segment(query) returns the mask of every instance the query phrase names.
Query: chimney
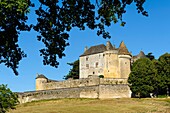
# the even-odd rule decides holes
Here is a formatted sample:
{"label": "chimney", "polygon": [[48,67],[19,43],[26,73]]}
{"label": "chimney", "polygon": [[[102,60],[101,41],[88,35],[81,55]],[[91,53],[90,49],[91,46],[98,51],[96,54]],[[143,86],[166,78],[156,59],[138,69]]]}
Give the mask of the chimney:
{"label": "chimney", "polygon": [[88,49],[87,45],[84,50],[85,53]]}

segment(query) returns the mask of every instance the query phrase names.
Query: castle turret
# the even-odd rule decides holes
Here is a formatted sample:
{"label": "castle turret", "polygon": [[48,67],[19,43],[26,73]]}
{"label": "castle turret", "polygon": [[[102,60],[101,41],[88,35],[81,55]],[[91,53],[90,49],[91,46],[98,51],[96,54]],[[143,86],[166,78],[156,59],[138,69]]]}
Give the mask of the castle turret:
{"label": "castle turret", "polygon": [[128,78],[130,73],[131,59],[131,54],[130,53],[126,47],[123,41],[122,41],[119,47],[118,55],[119,59],[119,64],[120,74],[121,78]]}
{"label": "castle turret", "polygon": [[48,79],[43,75],[41,74],[37,76],[36,79],[36,90],[45,90],[44,84],[47,83]]}
{"label": "castle turret", "polygon": [[106,51],[104,53],[105,57],[104,58],[104,65],[105,63],[104,68],[104,77],[107,78],[120,78],[119,75],[119,70],[118,65],[119,67],[118,56],[118,51],[115,47],[114,45],[114,48],[110,42],[109,40],[106,45]]}

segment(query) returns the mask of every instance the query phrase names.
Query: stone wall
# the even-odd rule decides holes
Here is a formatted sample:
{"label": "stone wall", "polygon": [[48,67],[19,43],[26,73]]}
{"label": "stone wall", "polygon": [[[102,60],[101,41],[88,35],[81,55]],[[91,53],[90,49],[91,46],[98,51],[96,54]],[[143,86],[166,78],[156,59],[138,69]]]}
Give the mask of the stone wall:
{"label": "stone wall", "polygon": [[[129,86],[128,88],[127,80],[125,79],[115,79],[97,78],[88,78],[84,79],[74,80],[69,80],[58,82],[53,82],[55,83],[49,82],[51,83],[45,83],[45,87],[49,87],[49,89],[36,91],[20,93],[18,93],[20,103],[24,103],[39,100],[49,99],[66,98],[130,98],[131,96],[131,92]],[[52,88],[54,89],[50,89],[50,88]]]}
{"label": "stone wall", "polygon": [[71,79],[63,81],[55,82],[44,83],[44,90],[53,89],[68,88],[81,87],[86,86],[90,86],[99,85],[99,82],[100,78],[86,78],[82,79],[74,79],[76,80]]}
{"label": "stone wall", "polygon": [[[48,80],[44,80],[41,78],[36,79],[36,85],[37,87],[41,87],[41,90],[57,89],[64,88],[72,88],[76,87],[91,86],[102,84],[127,84],[127,79],[121,79],[107,78],[91,77],[88,78],[74,79],[75,80],[71,79],[63,81],[55,82],[48,82]],[[41,79],[43,80],[41,83]]]}
{"label": "stone wall", "polygon": [[88,87],[71,88],[64,88],[58,89],[48,90],[34,91],[30,92],[18,93],[19,97],[19,99],[20,103],[24,103],[33,101],[42,100],[49,99],[66,98],[98,98],[98,87],[96,86],[90,86]]}
{"label": "stone wall", "polygon": [[80,65],[79,63],[80,73],[79,71],[80,75],[80,78],[88,78],[88,75],[104,75],[103,68],[104,70],[104,64],[105,66],[104,61],[104,54],[102,53],[98,53],[96,54],[85,56],[80,57]]}

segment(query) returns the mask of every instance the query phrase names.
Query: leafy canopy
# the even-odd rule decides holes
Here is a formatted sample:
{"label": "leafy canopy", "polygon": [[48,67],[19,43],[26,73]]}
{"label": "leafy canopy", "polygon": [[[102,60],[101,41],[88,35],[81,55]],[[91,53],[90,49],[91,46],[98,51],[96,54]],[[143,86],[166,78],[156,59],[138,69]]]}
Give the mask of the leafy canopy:
{"label": "leafy canopy", "polygon": [[63,78],[67,80],[67,79],[71,78],[75,79],[79,79],[79,60],[74,61],[76,62],[70,63],[66,63],[71,66],[72,66],[72,67],[69,72],[69,73]]}
{"label": "leafy canopy", "polygon": [[146,58],[140,58],[142,59],[138,59],[132,66],[132,69],[128,79],[128,81],[130,84],[130,88],[134,95],[138,95],[140,97],[145,97],[149,95],[149,93],[153,93],[155,89],[155,87],[156,83],[155,85],[157,79],[156,78],[156,70],[154,65],[150,59]]}
{"label": "leafy canopy", "polygon": [[7,89],[7,86],[2,84],[1,86],[0,84],[0,113],[4,113],[10,109],[15,109],[15,107],[18,103],[19,102],[16,94],[12,92],[8,87]]}
{"label": "leafy canopy", "polygon": [[102,35],[103,38],[109,38],[111,37],[107,31],[105,31],[105,27],[109,27],[113,23],[117,23],[120,19],[122,27],[126,24],[122,19],[123,14],[126,12],[126,6],[135,3],[137,8],[138,13],[142,13],[142,15],[148,16],[147,12],[144,10],[143,5],[146,0],[96,0],[95,2],[91,0],[60,0],[62,1],[56,0],[39,0],[40,6],[34,13],[38,16],[36,25],[31,25],[27,25],[26,22],[28,18],[27,14],[29,13],[30,7],[35,6],[28,0],[0,0],[0,64],[3,63],[14,71],[15,75],[18,75],[18,71],[16,69],[18,68],[19,62],[23,58],[27,56],[21,49],[18,44],[18,38],[21,31],[29,31],[31,28],[33,26],[34,30],[40,34],[37,37],[38,40],[44,43],[45,46],[46,47],[40,50],[40,54],[43,58],[43,64],[52,66],[57,68],[59,64],[56,58],[61,58],[66,55],[64,53],[65,47],[69,45],[68,41],[69,37],[69,33],[71,29],[76,27],[84,31],[86,27],[92,30],[97,29],[97,35]]}
{"label": "leafy canopy", "polygon": [[158,60],[157,67],[157,69],[159,77],[160,82],[159,83],[159,89],[161,89],[161,91],[166,92],[168,89],[170,92],[170,54],[168,53],[164,53],[166,54],[161,55]]}
{"label": "leafy canopy", "polygon": [[0,0],[0,64],[3,63],[14,71],[15,75],[18,75],[18,73],[16,69],[18,68],[19,61],[24,57],[26,57],[26,55],[21,49],[18,44],[18,38],[21,30],[22,31],[29,31],[31,27],[25,23],[28,18],[25,14],[29,13],[29,7],[32,6],[31,2],[28,0]]}

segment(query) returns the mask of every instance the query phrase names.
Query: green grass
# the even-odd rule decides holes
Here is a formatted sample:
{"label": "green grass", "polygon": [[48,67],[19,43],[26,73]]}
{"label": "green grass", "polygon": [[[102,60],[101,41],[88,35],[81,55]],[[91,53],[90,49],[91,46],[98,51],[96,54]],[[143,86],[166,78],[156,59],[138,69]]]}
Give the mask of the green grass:
{"label": "green grass", "polygon": [[65,99],[47,100],[39,101],[27,103],[19,105],[18,105],[16,110],[12,110],[8,113],[170,113],[170,98],[150,99],[141,99],[133,98],[127,99],[123,98],[125,99],[108,99],[104,100],[94,99]]}

